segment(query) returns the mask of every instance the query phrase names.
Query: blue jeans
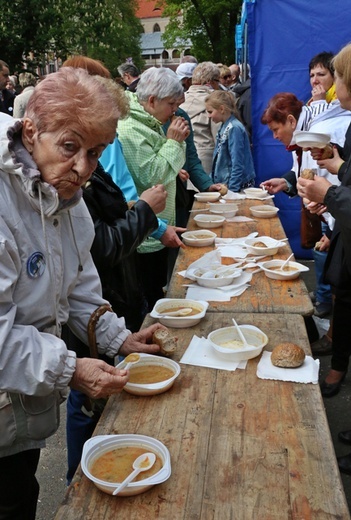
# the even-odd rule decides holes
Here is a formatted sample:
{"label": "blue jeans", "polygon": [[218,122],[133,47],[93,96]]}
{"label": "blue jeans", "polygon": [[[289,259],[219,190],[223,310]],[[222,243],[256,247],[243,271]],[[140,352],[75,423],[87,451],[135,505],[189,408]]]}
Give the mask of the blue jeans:
{"label": "blue jeans", "polygon": [[317,251],[313,249],[313,256],[315,264],[316,284],[316,301],[320,303],[332,303],[332,297],[331,288],[329,284],[324,283],[324,266],[327,256],[327,252],[321,251]]}
{"label": "blue jeans", "polygon": [[71,389],[67,402],[67,413],[66,432],[67,446],[68,468],[66,477],[67,479],[67,485],[69,485],[80,462],[84,443],[90,438],[100,417],[100,414],[93,414],[86,411],[84,406],[88,397],[79,391]]}

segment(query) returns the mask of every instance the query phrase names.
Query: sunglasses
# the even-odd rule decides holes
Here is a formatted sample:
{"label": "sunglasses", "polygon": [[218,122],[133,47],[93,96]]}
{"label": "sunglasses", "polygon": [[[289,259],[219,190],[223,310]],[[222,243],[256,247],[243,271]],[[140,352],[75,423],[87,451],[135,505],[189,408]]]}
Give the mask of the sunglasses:
{"label": "sunglasses", "polygon": [[226,80],[232,77],[231,75],[226,75],[221,78],[225,80]]}

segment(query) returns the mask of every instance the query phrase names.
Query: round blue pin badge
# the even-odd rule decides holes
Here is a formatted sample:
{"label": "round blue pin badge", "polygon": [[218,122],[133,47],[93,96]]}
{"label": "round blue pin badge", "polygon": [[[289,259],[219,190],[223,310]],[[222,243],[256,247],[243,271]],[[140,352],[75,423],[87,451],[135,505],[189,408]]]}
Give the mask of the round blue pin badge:
{"label": "round blue pin badge", "polygon": [[27,272],[30,277],[35,278],[42,276],[45,270],[46,262],[44,255],[40,252],[36,251],[38,252],[35,252],[28,258],[27,263]]}

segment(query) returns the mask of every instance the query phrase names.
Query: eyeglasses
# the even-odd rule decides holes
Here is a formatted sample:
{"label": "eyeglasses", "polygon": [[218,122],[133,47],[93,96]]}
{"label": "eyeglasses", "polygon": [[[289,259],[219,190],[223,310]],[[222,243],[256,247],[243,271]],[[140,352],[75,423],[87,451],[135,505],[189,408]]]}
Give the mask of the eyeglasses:
{"label": "eyeglasses", "polygon": [[231,75],[227,75],[223,76],[223,79],[226,80],[232,77]]}

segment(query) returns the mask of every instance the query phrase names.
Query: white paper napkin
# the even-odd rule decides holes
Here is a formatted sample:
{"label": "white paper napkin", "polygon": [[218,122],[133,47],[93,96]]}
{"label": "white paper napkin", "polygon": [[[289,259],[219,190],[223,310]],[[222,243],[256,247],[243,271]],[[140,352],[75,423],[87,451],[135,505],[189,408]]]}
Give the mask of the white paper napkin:
{"label": "white paper napkin", "polygon": [[193,365],[225,370],[232,371],[236,370],[238,368],[245,369],[247,364],[247,360],[239,362],[228,361],[220,358],[217,356],[211,346],[210,342],[204,337],[200,338],[198,336],[194,335],[187,349],[181,358],[180,363]]}
{"label": "white paper napkin", "polygon": [[245,195],[246,194],[237,193],[230,190],[228,190],[227,194],[222,197],[223,199],[228,200],[238,200],[242,199],[242,200],[246,198]]}
{"label": "white paper napkin", "polygon": [[200,286],[195,284],[188,287],[186,295],[187,299],[225,302],[230,301],[231,298],[239,296],[250,286],[247,284],[242,285],[239,287],[235,288],[225,291],[220,288],[209,288]]}
{"label": "white paper napkin", "polygon": [[264,351],[257,367],[257,377],[264,379],[268,379],[286,381],[290,381],[300,383],[309,383],[318,384],[319,367],[320,365],[319,359],[315,360],[310,356],[306,356],[305,360],[302,366],[297,368],[281,368],[274,366],[271,362],[271,352]]}

